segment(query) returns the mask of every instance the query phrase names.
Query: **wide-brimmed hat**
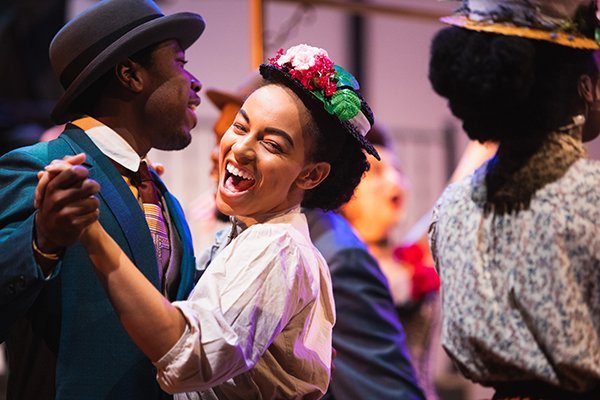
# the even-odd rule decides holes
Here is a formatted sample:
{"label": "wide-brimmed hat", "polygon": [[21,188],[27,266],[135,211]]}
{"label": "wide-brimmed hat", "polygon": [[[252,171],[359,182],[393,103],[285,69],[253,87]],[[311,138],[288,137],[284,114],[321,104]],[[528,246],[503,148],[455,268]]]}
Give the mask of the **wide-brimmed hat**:
{"label": "wide-brimmed hat", "polygon": [[50,46],[49,57],[53,68],[65,91],[57,103],[52,113],[53,120],[57,123],[63,123],[72,117],[69,110],[73,101],[114,65],[148,46],[172,39],[176,39],[185,50],[204,32],[205,24],[203,18],[198,14],[186,12],[165,16],[152,0],[104,0],[92,6],[66,24],[55,36]]}
{"label": "wide-brimmed hat", "polygon": [[598,18],[597,0],[463,0],[462,5],[453,16],[443,17],[441,22],[471,30],[494,33],[547,41],[574,48],[587,49],[596,49],[600,48],[598,41],[600,37]]}
{"label": "wide-brimmed hat", "polygon": [[271,82],[280,82],[294,91],[302,100],[311,112],[318,112],[338,125],[352,136],[365,151],[380,161],[380,156],[374,147],[365,137],[375,122],[372,111],[360,92],[360,87],[354,76],[339,65],[335,65],[323,49],[302,44],[289,48],[285,53],[282,48],[274,58],[269,59],[269,62],[260,66],[259,70],[264,79]]}
{"label": "wide-brimmed hat", "polygon": [[238,87],[236,91],[227,91],[214,88],[208,88],[205,93],[209,100],[221,111],[225,105],[229,103],[235,104],[241,106],[249,96],[253,92],[261,86],[264,82],[263,77],[256,71],[254,71],[243,80],[242,84]]}

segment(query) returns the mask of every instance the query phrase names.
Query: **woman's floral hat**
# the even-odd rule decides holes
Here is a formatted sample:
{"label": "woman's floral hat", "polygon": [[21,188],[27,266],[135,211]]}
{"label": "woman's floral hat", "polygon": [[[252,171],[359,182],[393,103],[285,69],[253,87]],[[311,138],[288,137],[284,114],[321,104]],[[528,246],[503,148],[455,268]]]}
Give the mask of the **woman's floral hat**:
{"label": "woman's floral hat", "polygon": [[326,111],[327,115],[334,117],[337,122],[357,140],[362,148],[379,160],[379,155],[375,149],[365,137],[374,122],[372,111],[359,92],[359,85],[354,76],[340,66],[334,64],[324,49],[301,44],[290,48],[285,52],[281,48],[274,57],[269,59],[269,63],[260,65],[260,73],[267,80],[280,82],[291,88],[304,100],[308,102],[309,109],[313,109],[310,105]]}
{"label": "woman's floral hat", "polygon": [[443,17],[442,22],[467,29],[548,41],[564,46],[583,49],[600,49],[600,15],[598,11],[600,0],[462,0],[462,5],[453,16]]}

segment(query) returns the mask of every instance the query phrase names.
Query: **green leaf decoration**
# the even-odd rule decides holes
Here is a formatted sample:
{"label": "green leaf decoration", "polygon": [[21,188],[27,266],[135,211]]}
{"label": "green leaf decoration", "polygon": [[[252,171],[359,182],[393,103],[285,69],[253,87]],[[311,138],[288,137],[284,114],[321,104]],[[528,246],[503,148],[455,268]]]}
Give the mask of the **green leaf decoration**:
{"label": "green leaf decoration", "polygon": [[600,28],[597,27],[595,30],[595,39],[598,44],[600,44]]}
{"label": "green leaf decoration", "polygon": [[338,79],[337,85],[338,87],[343,86],[347,86],[351,87],[355,90],[358,90],[360,88],[358,82],[354,76],[343,68],[335,64],[333,68],[334,68],[337,74],[337,81]]}
{"label": "green leaf decoration", "polygon": [[346,121],[355,117],[361,109],[361,102],[359,97],[350,89],[343,89],[335,92],[328,101],[325,102],[325,110],[331,114],[335,115],[342,121]]}
{"label": "green leaf decoration", "polygon": [[321,102],[326,103],[326,100],[324,95],[321,91],[315,90],[310,92],[321,101]]}

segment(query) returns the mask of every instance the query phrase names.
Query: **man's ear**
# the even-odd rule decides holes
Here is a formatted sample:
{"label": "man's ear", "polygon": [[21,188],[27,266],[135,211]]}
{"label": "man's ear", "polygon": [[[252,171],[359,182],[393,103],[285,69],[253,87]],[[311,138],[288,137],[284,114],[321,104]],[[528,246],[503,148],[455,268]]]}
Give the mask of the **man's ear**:
{"label": "man's ear", "polygon": [[585,74],[580,76],[578,84],[578,91],[581,97],[585,102],[590,103],[596,100],[595,86],[592,78],[588,75]]}
{"label": "man's ear", "polygon": [[120,63],[115,66],[115,74],[120,85],[138,94],[143,88],[143,83],[142,66],[138,63],[129,59],[125,61]]}
{"label": "man's ear", "polygon": [[326,162],[318,162],[316,163],[311,163],[305,166],[301,172],[296,180],[296,186],[303,190],[307,190],[312,189],[320,184],[324,180],[327,178],[331,169],[331,165]]}

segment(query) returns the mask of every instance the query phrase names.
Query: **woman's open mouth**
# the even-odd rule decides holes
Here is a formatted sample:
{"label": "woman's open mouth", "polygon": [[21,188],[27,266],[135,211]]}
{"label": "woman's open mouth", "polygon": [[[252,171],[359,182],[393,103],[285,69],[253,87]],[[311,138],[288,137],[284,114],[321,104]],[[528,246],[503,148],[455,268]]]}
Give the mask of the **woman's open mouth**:
{"label": "woman's open mouth", "polygon": [[253,176],[247,171],[241,170],[233,165],[231,163],[227,162],[225,170],[225,175],[223,179],[223,186],[229,191],[235,193],[246,191],[253,187],[256,182]]}

